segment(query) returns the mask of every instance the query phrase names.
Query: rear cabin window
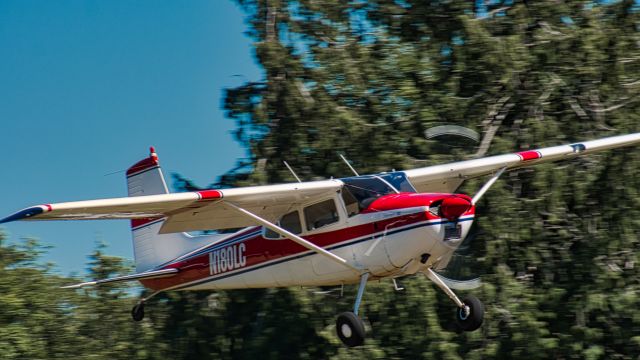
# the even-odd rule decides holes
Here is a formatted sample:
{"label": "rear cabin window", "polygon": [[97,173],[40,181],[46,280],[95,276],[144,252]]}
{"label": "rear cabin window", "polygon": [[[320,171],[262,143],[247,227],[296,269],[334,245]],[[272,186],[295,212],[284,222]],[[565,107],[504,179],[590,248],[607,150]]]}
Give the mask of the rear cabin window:
{"label": "rear cabin window", "polygon": [[339,219],[336,206],[334,200],[330,199],[307,207],[304,209],[304,213],[307,229],[308,231],[312,230],[317,229],[330,224],[337,222]]}
{"label": "rear cabin window", "polygon": [[[298,234],[302,232],[302,227],[300,221],[299,212],[296,210],[285,215],[281,217],[281,218],[277,223],[279,226],[295,234]],[[281,237],[279,234],[269,229],[265,229],[265,237],[273,239]]]}

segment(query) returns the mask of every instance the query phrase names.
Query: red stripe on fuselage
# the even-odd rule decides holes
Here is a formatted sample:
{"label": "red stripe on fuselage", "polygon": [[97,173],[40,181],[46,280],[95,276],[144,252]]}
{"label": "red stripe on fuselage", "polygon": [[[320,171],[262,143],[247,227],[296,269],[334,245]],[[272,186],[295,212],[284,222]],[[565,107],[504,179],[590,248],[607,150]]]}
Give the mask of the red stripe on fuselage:
{"label": "red stripe on fuselage", "polygon": [[[227,246],[218,247],[222,244],[216,244],[216,249],[196,257],[168,265],[163,268],[179,268],[180,272],[176,275],[169,278],[160,278],[141,281],[144,286],[155,290],[164,289],[182,284],[204,279],[213,275],[220,275],[231,271],[250,267],[274,260],[293,255],[301,254],[310,250],[288,239],[266,239],[259,235],[232,245],[231,243],[240,236],[235,236],[226,241]],[[376,233],[417,223],[428,220],[427,212],[421,211],[415,213],[323,233],[305,236],[306,239],[319,246],[324,248],[353,239],[364,237],[368,235],[372,236]],[[230,269],[211,274],[209,261],[210,253],[215,252],[227,251],[225,258],[230,254],[240,255],[240,244],[245,244],[241,255],[245,257],[243,266]],[[236,247],[235,251],[226,250],[230,247]],[[236,259],[235,263],[240,263],[240,259]]]}

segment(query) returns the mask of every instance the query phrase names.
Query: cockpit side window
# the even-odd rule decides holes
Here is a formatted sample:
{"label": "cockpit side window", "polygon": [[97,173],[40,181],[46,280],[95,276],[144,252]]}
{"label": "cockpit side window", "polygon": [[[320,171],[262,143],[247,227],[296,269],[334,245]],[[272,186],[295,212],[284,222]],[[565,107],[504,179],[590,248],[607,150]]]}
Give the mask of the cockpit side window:
{"label": "cockpit side window", "polygon": [[[286,214],[277,222],[277,225],[295,234],[300,234],[302,231],[302,226],[301,226],[299,213],[297,210]],[[265,238],[275,239],[280,238],[279,234],[269,229],[265,229]]]}
{"label": "cockpit side window", "polygon": [[358,206],[358,201],[353,194],[349,190],[346,186],[341,190],[341,196],[346,208],[347,214],[350,217],[357,215],[360,211],[359,204]]}
{"label": "cockpit side window", "polygon": [[305,221],[307,230],[313,230],[337,222],[339,218],[336,205],[333,199],[325,201],[308,206],[304,210]]}
{"label": "cockpit side window", "polygon": [[289,231],[295,234],[298,234],[302,232],[302,228],[301,226],[300,219],[298,211],[293,211],[283,216],[280,221],[280,226]]}
{"label": "cockpit side window", "polygon": [[358,211],[357,213],[365,209],[374,201],[378,198],[384,195],[400,192],[417,192],[408,180],[403,172],[393,172],[389,173],[384,173],[377,175],[352,177],[339,179],[345,184],[342,196],[348,211],[350,217],[354,211],[349,210],[349,206],[351,199],[347,193],[357,200],[358,206]]}

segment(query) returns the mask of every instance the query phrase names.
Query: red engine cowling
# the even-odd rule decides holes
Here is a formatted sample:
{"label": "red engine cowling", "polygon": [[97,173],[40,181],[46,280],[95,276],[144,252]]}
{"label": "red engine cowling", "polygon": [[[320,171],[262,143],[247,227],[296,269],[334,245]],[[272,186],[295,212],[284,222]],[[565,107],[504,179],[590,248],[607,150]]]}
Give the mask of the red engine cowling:
{"label": "red engine cowling", "polygon": [[440,205],[440,212],[441,216],[442,216],[450,221],[454,221],[456,220],[473,206],[471,200],[467,195],[458,194],[450,197],[445,197]]}

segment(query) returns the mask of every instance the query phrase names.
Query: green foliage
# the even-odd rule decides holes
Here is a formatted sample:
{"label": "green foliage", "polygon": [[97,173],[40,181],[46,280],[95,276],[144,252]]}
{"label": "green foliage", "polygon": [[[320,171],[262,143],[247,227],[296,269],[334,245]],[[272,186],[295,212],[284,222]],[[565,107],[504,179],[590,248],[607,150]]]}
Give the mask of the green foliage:
{"label": "green foliage", "polygon": [[[129,309],[134,304],[125,287],[111,285],[88,291],[76,292],[59,287],[79,280],[52,275],[50,266],[39,265],[39,256],[44,249],[34,239],[27,239],[19,245],[7,244],[4,235],[0,233],[0,327],[0,352],[2,359],[67,359],[71,358],[94,359],[150,359],[161,358],[151,347],[155,333],[150,327],[141,332],[138,325],[130,322]],[[91,276],[95,278],[107,277],[131,271],[129,266],[124,266],[122,259],[104,255],[102,245],[91,256]]]}
{"label": "green foliage", "polygon": [[[237,184],[292,181],[281,160],[286,160],[305,179],[350,175],[347,168],[338,161],[337,153],[345,153],[361,173],[411,168],[461,159],[477,155],[502,153],[640,130],[638,109],[638,8],[634,1],[608,2],[487,2],[482,13],[472,1],[433,2],[380,0],[347,2],[240,0],[248,14],[249,34],[255,38],[257,60],[265,68],[265,79],[228,90],[225,105],[229,116],[238,123],[237,139],[251,150],[254,172]],[[394,294],[387,284],[367,287],[365,318],[372,324],[366,346],[358,350],[336,349],[336,358],[628,358],[640,353],[637,340],[640,324],[630,310],[637,306],[638,194],[638,151],[625,149],[574,161],[520,170],[507,174],[481,203],[469,255],[477,257],[476,266],[461,273],[482,274],[485,284],[479,295],[487,304],[487,321],[480,332],[460,335],[452,331],[451,301],[420,279],[412,279],[407,294]],[[463,143],[424,139],[424,130],[443,123],[475,128],[485,136],[478,149]],[[311,327],[318,333],[327,332],[318,313],[314,323],[300,324],[299,329]],[[482,183],[470,180],[459,191],[473,193]],[[341,301],[337,312],[350,307],[349,302]]]}

